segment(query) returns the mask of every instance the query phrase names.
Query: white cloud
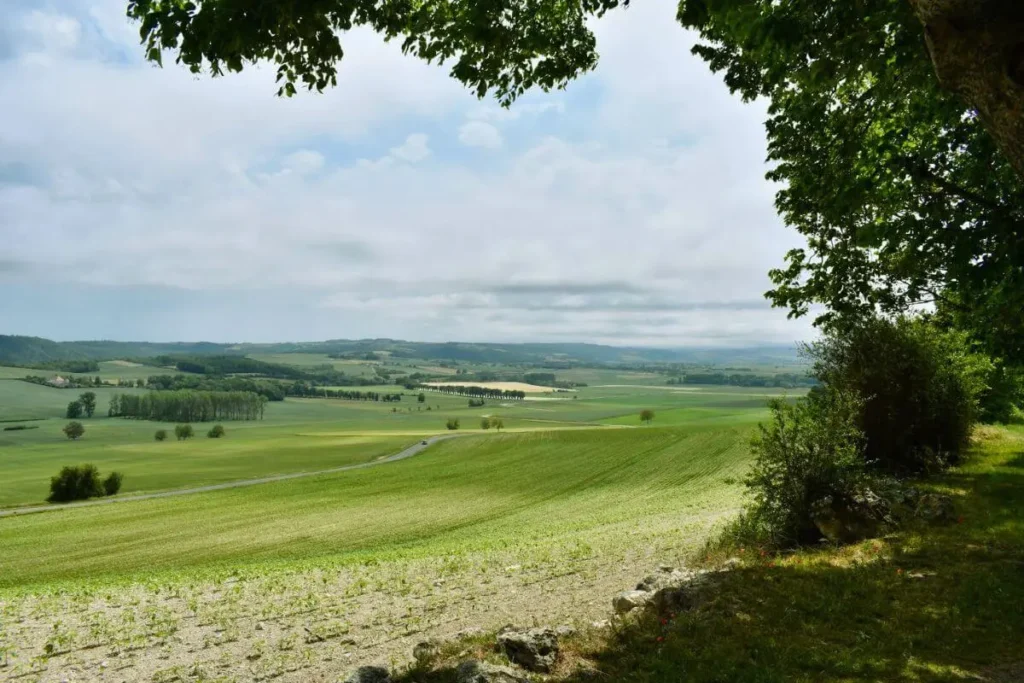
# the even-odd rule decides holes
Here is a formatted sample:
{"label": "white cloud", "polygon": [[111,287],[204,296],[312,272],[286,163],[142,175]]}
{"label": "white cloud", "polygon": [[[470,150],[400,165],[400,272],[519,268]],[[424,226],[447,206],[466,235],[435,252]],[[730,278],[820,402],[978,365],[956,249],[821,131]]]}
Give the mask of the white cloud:
{"label": "white cloud", "polygon": [[300,150],[286,156],[282,163],[282,169],[302,175],[313,173],[320,170],[325,165],[325,160],[322,154],[312,150]]}
{"label": "white cloud", "polygon": [[[807,326],[768,308],[761,295],[769,286],[766,273],[798,239],[781,225],[772,206],[773,189],[764,180],[763,107],[741,103],[689,52],[688,36],[675,24],[670,7],[641,2],[597,24],[602,61],[596,73],[562,93],[532,94],[509,110],[474,99],[440,69],[423,64],[362,30],[347,34],[338,88],[323,94],[275,99],[272,69],[262,68],[219,79],[192,76],[174,65],[159,69],[138,63],[134,29],[124,24],[122,0],[55,0],[60,17],[79,17],[55,33],[77,36],[47,45],[24,27],[14,55],[0,66],[0,234],[0,282],[30,293],[58,274],[76,284],[121,292],[168,286],[229,302],[260,291],[260,317],[244,306],[204,317],[198,336],[239,340],[239,329],[254,339],[383,336],[423,339],[554,339],[669,344],[787,340],[806,336]],[[54,316],[0,302],[0,315],[11,332],[30,331],[32,321]],[[147,336],[167,339],[179,335],[175,316],[149,315]],[[458,143],[491,148],[486,168],[460,159]],[[116,325],[121,310],[111,310],[110,338],[128,334]],[[136,56],[128,61],[106,58],[113,51]],[[677,65],[672,70],[647,68],[650,63]]]}
{"label": "white cloud", "polygon": [[462,144],[471,147],[479,147],[493,149],[501,148],[503,141],[500,131],[491,124],[480,121],[471,121],[462,125],[459,131],[459,139]]}
{"label": "white cloud", "polygon": [[428,135],[420,133],[415,133],[409,135],[403,144],[399,146],[391,148],[390,153],[392,157],[412,163],[417,163],[427,158],[430,154],[430,150],[428,146]]}

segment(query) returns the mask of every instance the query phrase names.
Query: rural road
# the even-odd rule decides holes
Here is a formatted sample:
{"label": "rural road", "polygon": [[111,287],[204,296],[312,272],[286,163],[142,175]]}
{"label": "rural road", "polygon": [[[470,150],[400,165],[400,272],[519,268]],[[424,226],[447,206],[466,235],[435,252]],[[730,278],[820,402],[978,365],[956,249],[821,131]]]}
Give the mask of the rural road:
{"label": "rural road", "polygon": [[104,498],[74,503],[44,505],[0,510],[0,517],[4,517],[101,505],[105,505],[179,496],[212,491],[237,488],[274,482],[366,468],[385,464],[413,457],[435,443],[460,436],[456,434],[445,434],[428,437],[392,455],[369,462],[315,471],[285,474],[253,479],[240,480],[218,484],[131,496]]}

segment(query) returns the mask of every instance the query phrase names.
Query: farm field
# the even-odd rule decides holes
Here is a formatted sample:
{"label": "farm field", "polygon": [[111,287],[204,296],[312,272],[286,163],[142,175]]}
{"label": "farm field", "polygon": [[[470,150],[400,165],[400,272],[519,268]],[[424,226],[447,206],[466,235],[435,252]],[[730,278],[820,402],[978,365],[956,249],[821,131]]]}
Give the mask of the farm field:
{"label": "farm field", "polygon": [[[0,508],[39,505],[46,496],[49,478],[64,465],[86,463],[125,473],[121,503],[0,518],[0,643],[10,663],[0,674],[50,681],[76,671],[75,680],[102,680],[109,665],[125,680],[198,680],[215,672],[224,680],[333,680],[356,663],[407,657],[414,642],[472,627],[495,628],[508,621],[604,618],[608,594],[623,589],[654,562],[683,560],[738,508],[753,423],[765,414],[765,398],[786,392],[727,387],[664,387],[661,379],[639,372],[634,384],[606,372],[604,381],[544,400],[494,401],[472,408],[464,397],[405,390],[392,384],[360,389],[403,394],[401,403],[291,397],[268,405],[261,421],[225,422],[226,437],[209,440],[201,423],[193,440],[156,442],[152,433],[173,424],[105,417],[111,394],[148,390],[97,388],[98,408],[80,441],[68,441],[61,433],[64,409],[81,391],[43,387],[11,379],[0,380],[0,415],[36,429],[0,431]],[[414,457],[374,467],[238,488],[144,500],[127,500],[138,494],[371,462],[445,430],[448,419],[460,420],[459,437],[432,445]],[[481,419],[499,416],[503,431],[482,430]],[[637,417],[643,408],[655,411],[654,423],[644,426]]]}

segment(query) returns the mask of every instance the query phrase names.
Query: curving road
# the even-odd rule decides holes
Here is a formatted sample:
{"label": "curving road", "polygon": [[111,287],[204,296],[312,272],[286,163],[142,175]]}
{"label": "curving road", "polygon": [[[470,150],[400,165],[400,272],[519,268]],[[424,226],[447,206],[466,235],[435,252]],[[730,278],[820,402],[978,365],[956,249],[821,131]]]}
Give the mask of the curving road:
{"label": "curving road", "polygon": [[285,474],[253,479],[240,480],[218,484],[131,496],[104,498],[73,503],[53,504],[0,510],[0,517],[4,517],[92,506],[131,502],[151,499],[172,497],[212,491],[236,488],[365,468],[381,465],[413,457],[435,443],[460,436],[459,434],[445,434],[428,437],[395,454],[369,462],[315,471]]}

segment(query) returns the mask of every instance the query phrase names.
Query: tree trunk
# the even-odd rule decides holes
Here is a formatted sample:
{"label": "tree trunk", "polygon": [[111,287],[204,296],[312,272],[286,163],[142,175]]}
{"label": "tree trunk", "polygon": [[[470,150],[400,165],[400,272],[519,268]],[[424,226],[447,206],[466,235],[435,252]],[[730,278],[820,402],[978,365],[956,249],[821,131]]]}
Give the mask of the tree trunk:
{"label": "tree trunk", "polygon": [[1024,0],[909,0],[924,27],[927,45],[939,80],[942,86],[960,95],[968,105],[977,111],[981,121],[1020,176],[1024,179]]}

